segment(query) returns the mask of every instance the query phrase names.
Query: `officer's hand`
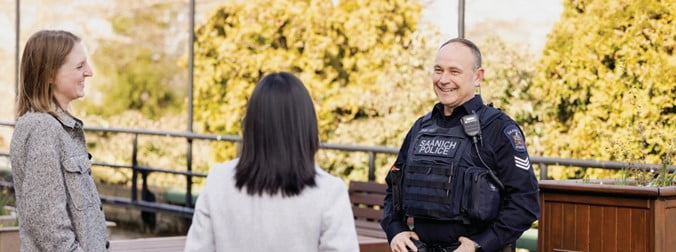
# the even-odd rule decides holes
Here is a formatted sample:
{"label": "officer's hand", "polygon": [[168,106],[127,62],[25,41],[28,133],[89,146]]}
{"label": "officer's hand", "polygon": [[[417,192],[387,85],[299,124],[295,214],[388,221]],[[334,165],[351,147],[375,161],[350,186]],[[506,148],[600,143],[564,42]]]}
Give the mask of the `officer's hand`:
{"label": "officer's hand", "polygon": [[470,239],[466,237],[461,236],[458,240],[460,242],[460,246],[453,252],[475,252],[475,249],[474,242]]}
{"label": "officer's hand", "polygon": [[419,240],[419,239],[418,235],[414,232],[410,231],[405,231],[400,233],[399,233],[393,237],[392,242],[391,240],[390,246],[393,252],[405,252],[409,251],[408,247],[412,251],[418,251],[416,245],[411,241],[411,237],[413,239]]}

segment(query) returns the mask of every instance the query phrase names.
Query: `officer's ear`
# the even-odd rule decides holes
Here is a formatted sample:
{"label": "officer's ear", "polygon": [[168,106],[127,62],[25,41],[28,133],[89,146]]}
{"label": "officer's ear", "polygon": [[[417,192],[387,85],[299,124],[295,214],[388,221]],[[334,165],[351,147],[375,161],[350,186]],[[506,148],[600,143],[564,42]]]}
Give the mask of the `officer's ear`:
{"label": "officer's ear", "polygon": [[481,82],[484,78],[484,69],[481,67],[476,70],[475,69],[474,83],[473,83],[475,87],[479,87]]}

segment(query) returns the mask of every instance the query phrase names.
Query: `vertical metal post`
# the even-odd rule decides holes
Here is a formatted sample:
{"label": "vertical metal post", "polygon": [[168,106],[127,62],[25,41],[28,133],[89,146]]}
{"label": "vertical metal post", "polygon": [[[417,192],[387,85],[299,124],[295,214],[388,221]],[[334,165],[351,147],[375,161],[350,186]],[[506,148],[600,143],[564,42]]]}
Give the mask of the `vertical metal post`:
{"label": "vertical metal post", "polygon": [[543,163],[539,163],[540,171],[540,180],[547,180],[548,174],[548,168],[547,164]]}
{"label": "vertical metal post", "polygon": [[141,192],[142,190],[141,196],[141,200],[144,201],[148,201],[148,199],[146,199],[146,195],[150,193],[148,186],[147,179],[149,172],[145,171],[141,171],[142,187]]}
{"label": "vertical metal post", "polygon": [[[188,132],[193,132],[193,89],[194,67],[194,44],[195,34],[194,30],[195,10],[195,0],[190,0],[189,17],[189,60],[188,93]],[[192,176],[188,175],[186,177],[186,207],[192,207]],[[192,171],[192,146],[193,138],[187,138],[188,143],[187,150],[187,171]]]}
{"label": "vertical metal post", "polygon": [[195,0],[190,0],[189,17],[189,32],[188,51],[189,55],[188,84],[188,120],[187,124],[188,128],[188,132],[193,132],[193,90],[194,68],[194,45],[195,35],[194,31],[195,7]]}
{"label": "vertical metal post", "polygon": [[463,0],[458,0],[458,37],[461,38],[465,38],[465,1]]}
{"label": "vertical metal post", "polygon": [[15,3],[15,72],[14,70],[15,80],[14,90],[15,98],[15,103],[18,96],[18,87],[20,75],[19,74],[19,65],[20,31],[20,0],[16,0]]}
{"label": "vertical metal post", "polygon": [[137,172],[137,165],[138,167],[137,156],[138,134],[134,134],[133,139],[132,161],[132,170],[131,197],[131,201],[136,203],[137,199],[137,181],[138,177]]}
{"label": "vertical metal post", "polygon": [[371,151],[368,152],[369,158],[369,164],[368,177],[368,181],[375,181],[375,152]]}

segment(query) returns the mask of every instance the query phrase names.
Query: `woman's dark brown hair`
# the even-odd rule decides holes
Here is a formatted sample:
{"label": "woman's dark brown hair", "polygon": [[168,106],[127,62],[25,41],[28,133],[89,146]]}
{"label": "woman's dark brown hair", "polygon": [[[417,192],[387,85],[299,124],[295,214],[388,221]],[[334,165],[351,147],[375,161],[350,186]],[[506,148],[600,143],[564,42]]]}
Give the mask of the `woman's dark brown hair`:
{"label": "woman's dark brown hair", "polygon": [[267,193],[273,195],[279,192],[284,196],[290,196],[299,195],[305,187],[315,187],[315,166],[314,157],[319,146],[317,120],[312,100],[307,90],[301,81],[290,73],[281,72],[269,74],[259,81],[252,94],[248,104],[243,126],[243,136],[241,156],[236,167],[236,185],[241,191],[244,186],[247,193],[251,195]]}

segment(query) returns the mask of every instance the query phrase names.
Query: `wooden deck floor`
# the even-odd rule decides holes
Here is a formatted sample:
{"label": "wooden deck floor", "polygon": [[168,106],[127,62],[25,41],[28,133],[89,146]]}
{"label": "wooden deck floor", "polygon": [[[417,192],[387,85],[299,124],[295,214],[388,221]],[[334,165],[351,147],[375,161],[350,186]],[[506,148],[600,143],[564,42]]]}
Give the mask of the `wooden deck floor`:
{"label": "wooden deck floor", "polygon": [[186,236],[175,236],[173,237],[145,238],[140,239],[120,240],[111,240],[111,248],[112,252],[140,252],[144,251],[151,252],[157,251],[176,252],[183,251],[185,244]]}
{"label": "wooden deck floor", "polygon": [[[184,249],[186,237],[184,236],[175,236],[173,237],[147,238],[126,240],[115,240],[111,241],[111,246],[112,252],[180,252]],[[358,236],[361,252],[389,252],[389,246],[386,239],[375,238],[363,236]]]}

